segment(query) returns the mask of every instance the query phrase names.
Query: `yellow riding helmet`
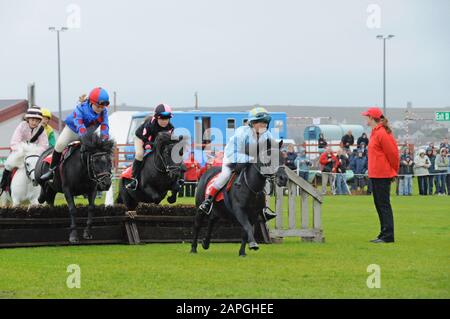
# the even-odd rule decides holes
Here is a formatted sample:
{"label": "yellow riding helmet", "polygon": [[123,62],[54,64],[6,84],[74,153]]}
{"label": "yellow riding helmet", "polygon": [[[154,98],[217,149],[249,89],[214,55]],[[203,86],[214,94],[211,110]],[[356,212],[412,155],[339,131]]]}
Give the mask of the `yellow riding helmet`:
{"label": "yellow riding helmet", "polygon": [[42,116],[45,117],[49,118],[50,119],[52,118],[52,114],[50,110],[45,108],[41,108]]}

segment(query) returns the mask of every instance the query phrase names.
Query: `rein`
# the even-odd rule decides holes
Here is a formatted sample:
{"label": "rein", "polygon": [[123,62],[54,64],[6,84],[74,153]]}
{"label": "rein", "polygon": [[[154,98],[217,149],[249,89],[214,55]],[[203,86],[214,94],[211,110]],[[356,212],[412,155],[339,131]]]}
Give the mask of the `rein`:
{"label": "rein", "polygon": [[[90,152],[84,150],[80,150],[82,163],[85,164],[88,174],[89,179],[94,182],[101,185],[102,184],[109,180],[112,176],[111,172],[107,172],[107,171],[99,173],[96,173],[94,169],[94,159],[105,155],[107,156],[110,155],[106,152],[99,152],[91,154]],[[87,154],[84,157],[83,154]]]}

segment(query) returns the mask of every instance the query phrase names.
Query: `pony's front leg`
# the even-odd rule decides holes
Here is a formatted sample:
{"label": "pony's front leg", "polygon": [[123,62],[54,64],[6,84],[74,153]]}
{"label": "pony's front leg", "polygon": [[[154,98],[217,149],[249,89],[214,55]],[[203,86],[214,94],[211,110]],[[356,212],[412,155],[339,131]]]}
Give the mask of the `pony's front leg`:
{"label": "pony's front leg", "polygon": [[253,228],[248,218],[248,216],[241,207],[237,207],[233,209],[233,212],[236,218],[243,228],[247,235],[247,239],[249,246],[250,249],[254,250],[258,250],[260,248],[259,247],[254,237],[253,230]]}
{"label": "pony's front leg", "polygon": [[202,221],[205,215],[197,210],[196,214],[194,217],[193,237],[193,240],[191,244],[191,253],[197,253],[198,237],[201,227]]}
{"label": "pony's front leg", "polygon": [[179,192],[184,184],[184,180],[178,180],[172,185],[171,190],[171,196],[167,199],[170,204],[175,203]]}
{"label": "pony's front leg", "polygon": [[162,201],[163,197],[155,190],[150,186],[148,185],[146,185],[144,189],[144,192],[145,194],[148,198],[150,203],[153,203],[158,204]]}
{"label": "pony's front leg", "polygon": [[239,256],[244,257],[246,256],[246,245],[248,240],[247,235],[247,234],[243,229],[242,233],[242,237],[241,246],[239,252]]}
{"label": "pony's front leg", "polygon": [[207,233],[206,236],[203,241],[202,244],[203,249],[207,250],[208,249],[209,249],[211,237],[214,225],[218,219],[214,214],[214,211],[212,211],[208,221]]}
{"label": "pony's front leg", "polygon": [[70,233],[69,242],[72,244],[76,244],[79,242],[77,230],[76,225],[76,208],[73,196],[68,188],[63,188],[63,191],[69,208],[69,212],[71,221],[70,228]]}
{"label": "pony's front leg", "polygon": [[83,238],[89,240],[93,238],[91,230],[92,228],[92,221],[94,213],[95,207],[95,200],[97,192],[95,189],[88,197],[89,204],[88,207],[88,218],[86,227],[84,230],[83,234]]}

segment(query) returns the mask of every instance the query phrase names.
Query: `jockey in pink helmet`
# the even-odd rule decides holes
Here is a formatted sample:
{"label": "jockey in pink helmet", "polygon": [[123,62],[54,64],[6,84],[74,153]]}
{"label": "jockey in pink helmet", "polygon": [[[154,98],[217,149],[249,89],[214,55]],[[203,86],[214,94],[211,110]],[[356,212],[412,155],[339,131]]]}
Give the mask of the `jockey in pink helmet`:
{"label": "jockey in pink helmet", "polygon": [[135,148],[135,158],[133,163],[132,176],[132,181],[126,186],[128,189],[135,190],[138,185],[138,178],[142,169],[144,154],[145,150],[151,150],[153,146],[153,143],[158,133],[164,131],[173,132],[174,127],[170,122],[170,120],[173,116],[171,107],[166,104],[159,104],[154,111],[154,115],[143,122],[143,123],[135,132],[134,144]]}

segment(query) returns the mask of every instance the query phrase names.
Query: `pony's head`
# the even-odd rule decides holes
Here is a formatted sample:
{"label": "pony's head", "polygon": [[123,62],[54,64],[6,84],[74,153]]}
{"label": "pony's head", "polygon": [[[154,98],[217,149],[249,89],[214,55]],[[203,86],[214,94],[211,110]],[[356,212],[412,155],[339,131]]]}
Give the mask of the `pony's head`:
{"label": "pony's head", "polygon": [[82,151],[88,154],[86,158],[87,162],[88,173],[91,180],[97,182],[97,189],[100,191],[105,191],[109,189],[112,183],[112,176],[113,156],[115,143],[114,140],[104,140],[96,134],[86,134],[81,138],[82,147]]}
{"label": "pony's head", "polygon": [[27,176],[33,183],[33,184],[37,185],[35,177],[35,168],[40,155],[42,151],[41,147],[33,143],[21,142],[17,148],[15,156],[11,157],[13,162],[13,165],[18,168],[24,168]]}
{"label": "pony's head", "polygon": [[265,143],[260,143],[259,152],[257,156],[257,165],[259,168],[260,173],[267,177],[273,177],[275,180],[278,186],[282,187],[287,185],[288,177],[285,171],[284,161],[281,149],[284,141],[277,142],[272,139],[264,142]]}
{"label": "pony's head", "polygon": [[186,139],[182,136],[175,136],[168,132],[159,132],[156,138],[154,146],[158,157],[160,158],[169,174],[169,178],[177,178],[183,175],[185,168],[183,164],[182,165],[184,149],[186,145],[185,141]]}

